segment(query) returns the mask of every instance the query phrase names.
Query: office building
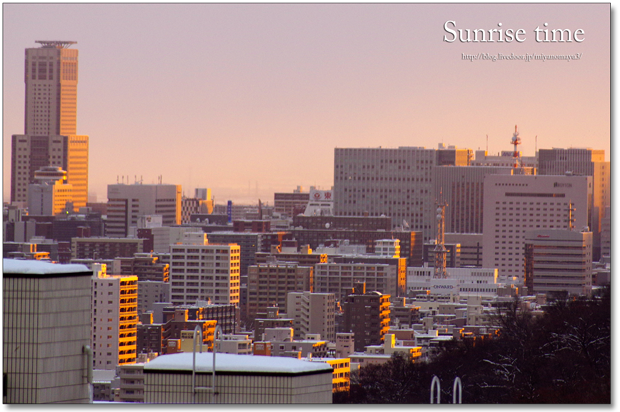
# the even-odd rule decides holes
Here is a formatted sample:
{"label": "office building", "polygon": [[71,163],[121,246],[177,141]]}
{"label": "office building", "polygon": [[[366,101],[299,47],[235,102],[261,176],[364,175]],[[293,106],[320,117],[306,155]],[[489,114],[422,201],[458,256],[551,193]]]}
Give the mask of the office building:
{"label": "office building", "polygon": [[544,229],[526,232],[524,236],[525,278],[525,283],[530,294],[544,293],[548,294],[559,293],[566,293],[570,295],[590,295],[592,287],[592,232]]}
{"label": "office building", "polygon": [[482,267],[482,240],[483,236],[482,233],[445,233],[444,238],[446,244],[460,245],[460,263],[462,267],[470,266],[477,267]]}
{"label": "office building", "polygon": [[[514,168],[514,150],[500,152],[496,155],[492,155],[485,150],[475,150],[475,158],[471,162],[471,166],[481,166],[504,167]],[[525,173],[530,174],[536,174],[531,170],[538,167],[538,156],[522,156],[520,151],[518,151],[519,158],[524,169],[530,169]]]}
{"label": "office building", "polygon": [[137,309],[138,285],[137,276],[128,276],[108,275],[106,265],[94,265],[93,270],[92,289],[93,287],[92,310],[93,328],[92,332],[93,344],[93,366],[97,369],[114,369],[119,365],[131,364],[136,362],[136,354],[137,344],[136,340],[138,317]]}
{"label": "office building", "polygon": [[376,148],[335,149],[334,184],[335,214],[341,216],[388,216],[392,218],[392,227],[410,228],[415,231],[422,231],[425,240],[430,240],[435,233],[431,218],[435,210],[435,200],[433,196],[433,167],[437,165],[468,166],[468,149],[458,149],[454,148],[437,150],[414,147],[399,147],[398,149]]}
{"label": "office building", "polygon": [[89,140],[88,136],[79,136],[75,135],[65,136],[57,135],[47,136],[13,135],[12,139],[11,202],[28,202],[28,184],[35,182],[35,172],[44,167],[52,166],[67,171],[67,183],[72,185],[73,210],[77,212],[79,208],[86,206],[88,194],[88,160]]}
{"label": "office building", "polygon": [[165,184],[146,184],[136,183],[134,184],[116,184],[108,185],[108,204],[107,208],[108,216],[106,227],[106,236],[115,237],[127,237],[131,227],[138,227],[138,217],[148,215],[162,215],[162,226],[181,225],[181,185]]}
{"label": "office building", "polygon": [[524,261],[523,249],[525,232],[540,229],[568,229],[570,225],[578,229],[586,227],[591,204],[592,178],[587,176],[557,176],[497,175],[488,175],[485,179],[485,188],[483,234],[483,268],[497,268],[499,272],[499,283],[523,285]]}
{"label": "office building", "polygon": [[294,335],[295,339],[300,340],[306,339],[307,335],[312,334],[320,334],[321,338],[331,342],[335,342],[335,310],[336,306],[335,295],[331,293],[314,293],[305,291],[303,292],[289,292],[287,298],[286,311],[287,315],[294,320]]}
{"label": "office building", "polygon": [[[445,167],[437,166],[432,169],[433,177],[433,199],[446,204],[444,216],[445,233],[482,233],[484,189],[484,179],[487,174],[512,174],[512,167],[497,167],[469,166]],[[436,225],[436,217],[433,215],[433,224]]]}
{"label": "office building", "polygon": [[611,206],[611,198],[610,189],[611,177],[610,162],[605,160],[605,151],[581,148],[567,148],[539,149],[539,175],[563,175],[568,174],[592,177],[592,208],[589,216],[588,225],[593,233],[593,259],[598,260],[601,255],[601,229],[602,219],[606,218],[605,210]]}
{"label": "office building", "polygon": [[27,202],[27,194],[28,184],[32,183],[35,171],[46,166],[57,166],[67,171],[67,182],[73,185],[74,210],[86,206],[88,199],[88,136],[77,136],[77,94],[78,72],[78,50],[69,48],[77,42],[69,41],[37,41],[42,47],[25,49],[25,126],[23,135],[12,135],[11,202]]}
{"label": "office building", "polygon": [[91,350],[91,284],[92,272],[82,265],[63,265],[39,262],[3,259],[3,404],[49,403],[91,403],[89,395],[90,385],[88,378],[92,366],[89,362]]}
{"label": "office building", "polygon": [[206,233],[185,233],[183,242],[179,244],[174,244],[170,246],[172,258],[170,264],[171,302],[176,305],[185,304],[195,304],[198,300],[209,301],[214,304],[230,304],[239,305],[240,280],[240,247],[235,244],[209,244]]}

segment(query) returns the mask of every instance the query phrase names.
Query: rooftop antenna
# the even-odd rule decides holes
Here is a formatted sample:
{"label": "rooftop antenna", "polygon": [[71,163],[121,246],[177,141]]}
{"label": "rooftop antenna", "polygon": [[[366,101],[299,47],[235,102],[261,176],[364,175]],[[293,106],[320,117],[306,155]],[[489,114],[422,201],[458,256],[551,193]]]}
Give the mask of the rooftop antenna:
{"label": "rooftop antenna", "polygon": [[515,131],[511,140],[511,144],[512,143],[514,147],[513,156],[514,164],[513,162],[513,167],[515,168],[519,167],[520,161],[520,157],[518,151],[518,145],[521,144],[521,139],[519,136],[517,125],[515,125]]}
{"label": "rooftop antenna", "polygon": [[537,149],[537,134],[535,137],[535,155],[536,157]]}
{"label": "rooftop antenna", "polygon": [[488,133],[486,136],[486,151],[488,154]]}

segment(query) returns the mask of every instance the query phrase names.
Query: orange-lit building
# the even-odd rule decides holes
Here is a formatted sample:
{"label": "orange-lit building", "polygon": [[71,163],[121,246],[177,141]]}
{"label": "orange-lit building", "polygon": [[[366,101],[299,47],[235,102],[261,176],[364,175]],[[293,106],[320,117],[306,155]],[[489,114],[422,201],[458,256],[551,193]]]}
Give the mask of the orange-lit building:
{"label": "orange-lit building", "polygon": [[133,364],[136,360],[137,344],[137,286],[138,280],[137,276],[129,276],[107,275],[105,264],[94,264],[93,269],[94,273],[92,283],[93,289],[93,303],[92,307],[93,313],[93,365],[95,369],[115,369],[117,365]]}
{"label": "orange-lit building", "polygon": [[343,302],[344,318],[344,330],[354,332],[354,351],[363,351],[366,346],[382,344],[384,336],[389,330],[390,314],[390,295],[384,294],[374,291],[366,293],[364,283],[355,286],[352,293],[347,296]]}

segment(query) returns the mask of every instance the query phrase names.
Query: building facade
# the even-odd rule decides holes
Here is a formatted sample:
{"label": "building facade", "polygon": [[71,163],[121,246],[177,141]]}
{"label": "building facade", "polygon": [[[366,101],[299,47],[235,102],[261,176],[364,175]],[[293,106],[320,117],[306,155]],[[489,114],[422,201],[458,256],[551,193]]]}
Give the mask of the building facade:
{"label": "building facade", "polygon": [[488,175],[485,179],[485,190],[483,234],[483,268],[497,268],[499,272],[499,283],[523,285],[524,261],[523,249],[525,232],[540,229],[567,229],[571,223],[578,230],[588,225],[588,217],[591,204],[592,178],[585,176],[535,176],[513,175]]}
{"label": "building facade", "polygon": [[437,165],[468,165],[468,156],[455,155],[450,157],[447,152],[467,152],[467,149],[446,149],[438,150],[415,147],[400,147],[396,149],[380,148],[336,148],[334,164],[334,184],[335,214],[345,216],[388,216],[392,218],[392,227],[406,227],[416,231],[422,231],[425,240],[429,240],[435,233],[431,218],[434,214],[435,204],[432,179],[433,167]]}
{"label": "building facade", "polygon": [[25,49],[25,118],[23,135],[12,135],[11,202],[26,202],[28,185],[33,181],[35,171],[44,166],[58,166],[67,171],[68,183],[73,185],[75,210],[86,206],[88,191],[88,136],[77,136],[78,50],[69,48],[77,42],[71,41],[37,41],[42,47]]}
{"label": "building facade", "polygon": [[187,304],[194,304],[198,301],[210,301],[214,304],[230,304],[239,305],[240,282],[240,247],[235,244],[209,244],[206,233],[185,233],[184,242],[170,246],[171,252],[170,274],[171,290],[171,302],[176,305]]}
{"label": "building facade", "polygon": [[119,365],[136,363],[138,311],[137,313],[138,283],[137,276],[123,276],[107,275],[105,265],[94,265],[93,270],[94,274],[92,279],[93,295],[92,302],[93,336],[93,366],[97,369],[114,369]]}
{"label": "building facade", "polygon": [[257,313],[265,311],[268,307],[277,306],[281,308],[286,308],[287,297],[288,293],[293,292],[313,291],[313,277],[314,269],[309,266],[302,266],[293,262],[276,262],[249,266],[248,271],[248,284],[247,317],[250,319],[255,319]]}
{"label": "building facade", "polygon": [[606,216],[606,208],[611,207],[611,195],[610,191],[611,175],[610,162],[605,162],[605,151],[582,148],[572,148],[566,149],[555,148],[539,150],[539,175],[563,175],[567,173],[574,175],[591,176],[593,185],[592,198],[592,208],[588,223],[590,229],[593,233],[593,245],[594,259],[598,260],[601,254],[601,227],[602,221]]}
{"label": "building facade", "polygon": [[526,232],[524,240],[525,276],[525,284],[528,288],[530,293],[549,293],[566,292],[570,295],[590,295],[592,287],[592,233],[575,231],[546,229]]}
{"label": "building facade", "polygon": [[91,284],[92,272],[82,265],[61,265],[48,263],[5,259],[3,263],[3,396],[3,403],[14,404],[37,403],[90,403],[88,375],[88,354],[91,349]]}
{"label": "building facade", "polygon": [[106,236],[115,237],[127,237],[131,227],[138,227],[138,220],[140,216],[149,215],[162,215],[162,226],[181,225],[181,202],[182,190],[181,185],[165,184],[137,184],[118,184],[108,185],[108,203],[107,207],[108,217],[106,228]]}
{"label": "building facade", "polygon": [[287,298],[286,311],[287,315],[294,320],[294,335],[295,339],[306,339],[307,334],[320,334],[322,340],[326,340],[331,342],[335,342],[335,310],[336,306],[335,295],[331,293],[314,293],[306,291],[304,292],[289,292]]}
{"label": "building facade", "polygon": [[365,346],[382,344],[385,335],[389,329],[390,317],[390,295],[384,294],[377,292],[366,292],[363,284],[358,284],[344,300],[342,307],[344,311],[344,330],[354,333],[354,348],[355,352],[364,351]]}

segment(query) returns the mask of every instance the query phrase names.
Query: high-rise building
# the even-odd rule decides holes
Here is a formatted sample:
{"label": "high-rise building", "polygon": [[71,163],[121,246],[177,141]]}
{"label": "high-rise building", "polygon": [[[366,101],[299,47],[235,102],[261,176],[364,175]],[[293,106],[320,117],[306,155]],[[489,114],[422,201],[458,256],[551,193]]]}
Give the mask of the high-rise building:
{"label": "high-rise building", "polygon": [[[446,233],[482,233],[484,188],[484,179],[487,174],[511,174],[512,167],[467,166],[459,167],[449,167],[435,166],[433,170],[433,197],[438,201],[442,201],[446,204],[444,224]],[[433,223],[436,224],[436,217],[433,215]]]}
{"label": "high-rise building", "polygon": [[162,215],[162,226],[181,225],[181,203],[182,189],[181,185],[167,184],[116,184],[108,185],[108,200],[106,232],[106,236],[115,237],[127,237],[131,227],[138,227],[139,217],[147,215]]}
{"label": "high-rise building", "polygon": [[601,256],[601,220],[606,217],[605,210],[611,206],[610,184],[611,180],[610,163],[605,161],[605,151],[586,148],[567,148],[539,149],[539,175],[563,175],[568,174],[586,176],[592,176],[593,189],[592,194],[592,208],[588,220],[588,224],[593,234],[593,256],[596,262]]}
{"label": "high-rise building", "polygon": [[592,178],[586,176],[486,175],[484,189],[485,195],[483,217],[483,256],[482,267],[487,268],[497,268],[499,272],[499,283],[522,285],[524,272],[524,257],[523,253],[525,232],[540,229],[568,229],[571,225],[579,230],[588,225],[588,217],[591,204]]}
{"label": "high-rise building", "polygon": [[28,197],[27,188],[34,178],[34,172],[42,167],[49,166],[58,166],[67,171],[67,182],[73,185],[74,207],[76,211],[85,206],[88,200],[88,136],[76,135],[77,121],[78,50],[69,47],[77,42],[69,41],[37,41],[42,47],[26,49],[25,62],[25,122],[24,135],[12,135],[12,157],[11,202],[26,202]]}
{"label": "high-rise building", "polygon": [[138,280],[137,276],[129,276],[107,275],[106,265],[94,264],[93,269],[93,303],[92,307],[93,313],[93,366],[97,369],[114,369],[119,365],[131,364],[136,362],[136,339],[138,318],[137,307],[137,296]]}
{"label": "high-rise building", "polygon": [[434,165],[468,166],[469,162],[469,150],[452,148],[439,150],[416,147],[400,147],[396,149],[390,148],[335,148],[334,184],[335,214],[341,216],[391,216],[393,227],[403,227],[422,232],[425,240],[431,239],[435,233],[432,219],[435,209],[432,176]]}

